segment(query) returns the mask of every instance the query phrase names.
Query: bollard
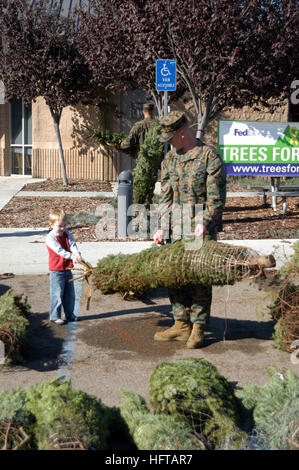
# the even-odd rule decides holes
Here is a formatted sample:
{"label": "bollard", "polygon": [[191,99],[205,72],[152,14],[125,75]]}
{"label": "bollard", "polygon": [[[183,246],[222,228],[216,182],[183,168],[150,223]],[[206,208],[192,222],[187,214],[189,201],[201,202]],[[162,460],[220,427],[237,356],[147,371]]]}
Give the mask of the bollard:
{"label": "bollard", "polygon": [[133,179],[132,174],[129,170],[125,170],[120,173],[118,179],[118,223],[117,221],[118,229],[118,238],[127,238],[128,234],[127,230],[129,222],[131,218],[127,216],[129,206],[132,204],[133,194]]}

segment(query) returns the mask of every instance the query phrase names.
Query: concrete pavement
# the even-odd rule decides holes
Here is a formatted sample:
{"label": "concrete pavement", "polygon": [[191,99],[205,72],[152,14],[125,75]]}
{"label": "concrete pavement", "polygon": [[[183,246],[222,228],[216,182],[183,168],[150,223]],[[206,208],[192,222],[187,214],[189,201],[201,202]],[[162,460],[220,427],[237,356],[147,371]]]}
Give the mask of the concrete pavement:
{"label": "concrete pavement", "polygon": [[[43,227],[41,228],[0,228],[0,274],[11,272],[15,274],[44,274],[48,273],[48,254],[45,243],[45,239],[48,232],[48,228]],[[151,246],[153,241],[99,241],[97,242],[79,242],[77,243],[83,257],[95,267],[98,260],[110,254],[119,254],[117,253],[129,254],[136,253]],[[267,239],[265,240],[223,240],[222,242],[234,245],[239,245],[249,247],[264,255],[268,255],[272,253],[275,257],[278,270],[287,261],[294,252],[293,246],[297,239],[282,240],[274,239]]]}
{"label": "concrete pavement", "polygon": [[[0,253],[2,254],[0,260],[0,273],[11,272],[15,274],[44,274],[48,273],[48,252],[46,248],[45,241],[48,232],[48,228],[0,228]],[[83,257],[94,266],[100,258],[104,257],[110,254],[116,254],[120,253],[129,254],[135,253],[149,247],[152,243],[151,241],[125,242],[114,242],[105,241],[101,242],[77,242],[78,247],[81,252]]]}
{"label": "concrete pavement", "polygon": [[[70,191],[55,191],[57,192],[51,191],[44,192],[36,191],[21,191],[14,195],[17,197],[93,197],[110,198],[117,197],[117,192],[106,192]],[[238,197],[253,197],[258,196],[262,197],[264,193],[260,192],[227,192],[227,198]],[[155,190],[155,194],[160,194],[158,189]]]}
{"label": "concrete pavement", "polygon": [[32,177],[14,176],[0,176],[0,210],[9,202],[11,198],[15,196],[22,188],[26,184],[34,182],[44,181],[44,179],[32,179]]}

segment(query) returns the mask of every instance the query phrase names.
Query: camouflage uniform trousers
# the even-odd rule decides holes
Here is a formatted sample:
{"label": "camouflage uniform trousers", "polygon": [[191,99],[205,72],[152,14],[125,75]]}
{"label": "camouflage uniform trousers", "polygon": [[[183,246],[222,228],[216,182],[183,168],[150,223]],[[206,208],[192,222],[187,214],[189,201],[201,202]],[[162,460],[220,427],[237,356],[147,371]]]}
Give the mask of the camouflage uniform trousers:
{"label": "camouflage uniform trousers", "polygon": [[[212,286],[198,285],[199,286],[189,285],[182,288],[169,288],[168,291],[169,298],[172,306],[172,313],[175,320],[186,320],[198,324],[205,325],[210,316],[212,297]],[[217,240],[217,233],[206,235],[206,238]]]}

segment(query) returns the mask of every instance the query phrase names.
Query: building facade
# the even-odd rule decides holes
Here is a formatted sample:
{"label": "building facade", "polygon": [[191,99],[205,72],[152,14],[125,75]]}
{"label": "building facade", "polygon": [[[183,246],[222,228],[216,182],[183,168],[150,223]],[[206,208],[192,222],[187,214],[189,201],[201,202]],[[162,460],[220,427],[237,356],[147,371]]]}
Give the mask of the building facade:
{"label": "building facade", "polygon": [[[49,110],[42,97],[28,107],[19,99],[9,103],[4,103],[3,85],[0,92],[0,175],[4,176],[15,175],[23,175],[41,178],[61,178],[61,172],[58,153],[58,146],[53,123]],[[134,167],[134,162],[132,158],[110,147],[100,146],[86,137],[84,133],[85,126],[100,127],[96,108],[92,106],[79,106],[75,108],[68,107],[63,110],[60,126],[68,179],[88,179],[102,181],[116,181],[120,172]],[[142,117],[142,105],[145,99],[145,93],[141,91],[126,91],[115,95],[114,103],[119,109],[119,117],[111,120],[110,129],[115,132],[120,132],[127,134],[134,123]],[[298,105],[292,108],[286,99],[272,114],[268,111],[253,111],[250,107],[245,107],[240,110],[229,109],[222,113],[219,119],[226,119],[260,121],[275,121],[279,122],[298,121]],[[217,146],[217,121],[215,120],[206,130],[204,139],[206,143]],[[191,102],[187,104],[177,103],[171,108],[185,111],[191,123],[196,122]]]}
{"label": "building facade", "polygon": [[[6,104],[2,98],[0,105],[0,176],[19,175],[46,178],[61,178],[61,172],[58,151],[58,146],[53,123],[49,109],[41,97],[37,101],[26,107],[20,99]],[[68,107],[63,110],[60,125],[61,136],[68,177],[72,179],[88,179],[104,181],[116,181],[120,171],[134,168],[134,162],[132,158],[111,148],[98,145],[86,136],[85,126],[102,128],[98,118],[98,109],[93,106],[79,106],[75,108]],[[120,118],[116,119],[112,118],[109,126],[112,131],[127,134],[134,123],[141,118],[142,105],[145,98],[145,93],[141,91],[137,92],[123,92],[114,97],[114,103],[119,111]]]}

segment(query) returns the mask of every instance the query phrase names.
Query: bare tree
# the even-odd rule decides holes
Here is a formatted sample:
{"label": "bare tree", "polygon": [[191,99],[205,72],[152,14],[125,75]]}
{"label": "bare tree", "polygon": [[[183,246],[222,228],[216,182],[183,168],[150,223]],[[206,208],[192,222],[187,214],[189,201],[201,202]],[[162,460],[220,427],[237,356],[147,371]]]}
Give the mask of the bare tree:
{"label": "bare tree", "polygon": [[4,82],[7,99],[22,98],[25,104],[29,104],[33,101],[42,96],[49,107],[53,121],[58,144],[63,181],[64,186],[68,184],[59,125],[62,111],[65,106],[78,104],[82,99],[91,99],[95,93],[95,87],[90,87],[91,73],[83,57],[79,52],[77,46],[80,33],[77,29],[76,15],[72,14],[67,18],[60,16],[59,5],[45,0],[39,0],[32,3],[19,0],[1,0],[0,18],[2,42],[0,53],[0,78]]}

